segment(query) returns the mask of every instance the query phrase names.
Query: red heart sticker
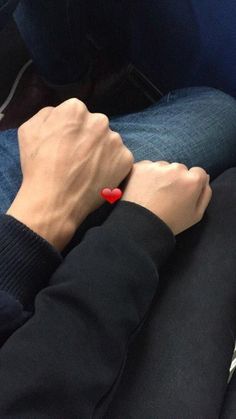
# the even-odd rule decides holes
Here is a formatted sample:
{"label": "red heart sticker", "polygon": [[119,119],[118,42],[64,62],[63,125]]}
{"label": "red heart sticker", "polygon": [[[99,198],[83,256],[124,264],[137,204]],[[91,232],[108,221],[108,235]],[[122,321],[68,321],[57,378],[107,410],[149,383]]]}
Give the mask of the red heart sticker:
{"label": "red heart sticker", "polygon": [[112,190],[108,188],[106,188],[101,191],[101,196],[107,201],[111,204],[115,203],[118,200],[122,197],[122,191],[120,189],[116,188]]}

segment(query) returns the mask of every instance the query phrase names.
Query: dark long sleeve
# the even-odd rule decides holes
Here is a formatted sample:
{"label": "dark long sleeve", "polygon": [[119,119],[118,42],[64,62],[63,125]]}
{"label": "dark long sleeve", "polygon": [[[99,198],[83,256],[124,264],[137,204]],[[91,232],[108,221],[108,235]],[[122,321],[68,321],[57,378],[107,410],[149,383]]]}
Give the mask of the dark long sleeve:
{"label": "dark long sleeve", "polygon": [[30,313],[26,312],[23,307],[21,303],[6,292],[0,291],[0,348],[7,339],[18,327],[22,326],[29,317]]}
{"label": "dark long sleeve", "polygon": [[42,418],[59,419],[101,417],[116,386],[123,368],[129,343],[144,321],[158,287],[158,271],[173,249],[175,241],[173,235],[164,223],[148,211],[134,204],[120,202],[104,224],[89,231],[80,245],[71,252],[53,275],[50,286],[40,292],[36,299],[34,317],[12,335],[0,351],[0,418],[35,419]]}
{"label": "dark long sleeve", "polygon": [[0,345],[20,326],[26,321],[30,313],[33,309],[34,299],[37,293],[48,284],[49,280],[53,273],[62,261],[61,255],[48,243],[21,223],[10,216],[6,215],[0,215]]}

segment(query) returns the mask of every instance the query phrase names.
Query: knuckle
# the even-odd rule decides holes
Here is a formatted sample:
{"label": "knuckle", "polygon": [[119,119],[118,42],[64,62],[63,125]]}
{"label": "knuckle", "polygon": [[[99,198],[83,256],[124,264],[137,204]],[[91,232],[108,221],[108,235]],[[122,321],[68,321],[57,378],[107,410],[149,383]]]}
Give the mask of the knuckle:
{"label": "knuckle", "polygon": [[185,172],[187,172],[188,169],[187,168],[185,165],[177,162],[176,162],[169,164],[168,170],[169,170],[176,173]]}
{"label": "knuckle", "polygon": [[208,206],[212,198],[213,194],[212,188],[208,185],[207,188],[207,197],[206,206]]}
{"label": "knuckle", "polygon": [[146,165],[152,163],[152,161],[150,160],[143,160],[139,162],[138,161],[138,165]]}
{"label": "knuckle", "polygon": [[127,162],[131,167],[134,163],[134,157],[132,152],[127,148],[126,149],[126,156]]}
{"label": "knuckle", "polygon": [[199,187],[200,186],[201,186],[206,182],[207,178],[207,174],[203,171],[200,171],[200,170],[191,174],[191,176],[192,184]]}
{"label": "knuckle", "polygon": [[194,178],[195,175],[196,179],[200,179],[202,180],[206,179],[207,175],[206,171],[203,168],[199,167],[194,167],[190,169],[189,172]]}
{"label": "knuckle", "polygon": [[39,115],[43,114],[41,115],[47,114],[47,113],[52,111],[54,108],[55,107],[49,106],[43,108],[38,112],[38,116]]}
{"label": "knuckle", "polygon": [[79,102],[79,109],[80,113],[84,114],[89,112],[87,107],[84,102],[80,101]]}
{"label": "knuckle", "polygon": [[25,122],[25,123],[21,125],[18,129],[18,136],[21,137],[25,135],[27,131],[27,122]]}
{"label": "knuckle", "polygon": [[191,183],[192,181],[193,185],[197,185],[202,182],[203,177],[202,173],[198,172],[197,172],[193,174],[192,173],[191,179]]}
{"label": "knuckle", "polygon": [[158,161],[157,160],[156,165],[161,166],[168,166],[171,164],[169,162],[165,161]]}
{"label": "knuckle", "polygon": [[111,140],[115,143],[117,143],[117,145],[122,145],[123,143],[122,139],[119,133],[112,131],[111,134]]}
{"label": "knuckle", "polygon": [[200,222],[203,218],[205,211],[205,209],[198,209],[196,216],[197,223],[198,222]]}
{"label": "knuckle", "polygon": [[204,215],[200,214],[200,212],[198,212],[195,217],[195,224],[196,224],[202,221],[203,216]]}
{"label": "knuckle", "polygon": [[77,106],[78,106],[80,102],[79,99],[75,98],[71,98],[69,99],[65,102],[65,106],[66,104],[67,108],[72,108],[70,109],[77,108]]}
{"label": "knuckle", "polygon": [[186,167],[186,166],[178,162],[173,162],[172,164],[171,162],[171,167],[174,168],[181,168]]}
{"label": "knuckle", "polygon": [[101,114],[97,113],[99,114],[93,114],[93,121],[95,125],[99,128],[103,130],[105,130],[109,128],[109,119],[105,114]]}
{"label": "knuckle", "polygon": [[66,106],[68,110],[69,111],[78,114],[83,114],[87,112],[88,111],[86,106],[83,102],[76,98],[71,98],[66,102]]}

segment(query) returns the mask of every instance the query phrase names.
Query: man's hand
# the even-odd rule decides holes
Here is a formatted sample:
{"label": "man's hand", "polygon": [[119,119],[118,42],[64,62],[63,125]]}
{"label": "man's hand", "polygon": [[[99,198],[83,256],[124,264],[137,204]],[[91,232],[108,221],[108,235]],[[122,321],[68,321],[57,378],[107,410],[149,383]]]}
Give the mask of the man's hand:
{"label": "man's hand", "polygon": [[117,187],[129,173],[133,165],[133,157],[131,152],[125,147],[119,134],[110,130],[108,118],[104,115],[90,113],[84,104],[76,99],[71,99],[54,108],[45,108],[27,122],[21,126],[18,132],[19,138],[20,153],[23,176],[23,182],[18,194],[8,213],[29,227],[43,237],[60,250],[62,250],[70,240],[78,227],[86,217],[103,203],[100,192],[105,187],[112,188]]}
{"label": "man's hand", "polygon": [[159,162],[153,163],[148,161],[144,161],[134,165],[133,170],[128,180],[126,188],[122,199],[136,203],[148,209],[165,222],[176,235],[189,228],[201,220],[211,199],[212,191],[209,185],[209,176],[202,168],[194,167],[189,170],[185,165],[176,163]]}

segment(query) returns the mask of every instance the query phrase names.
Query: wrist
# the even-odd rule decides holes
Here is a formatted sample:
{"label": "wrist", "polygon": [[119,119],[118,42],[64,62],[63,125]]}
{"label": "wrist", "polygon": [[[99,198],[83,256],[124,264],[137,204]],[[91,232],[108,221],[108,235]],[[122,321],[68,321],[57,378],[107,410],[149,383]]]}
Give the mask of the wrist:
{"label": "wrist", "polygon": [[60,209],[53,206],[47,200],[37,195],[35,190],[32,194],[30,190],[22,186],[7,213],[25,225],[52,245],[60,252],[63,250],[72,238],[76,230],[76,226],[69,218],[64,215]]}

